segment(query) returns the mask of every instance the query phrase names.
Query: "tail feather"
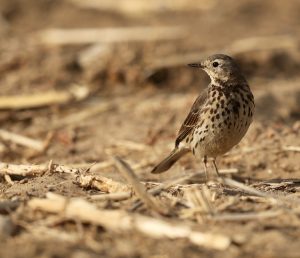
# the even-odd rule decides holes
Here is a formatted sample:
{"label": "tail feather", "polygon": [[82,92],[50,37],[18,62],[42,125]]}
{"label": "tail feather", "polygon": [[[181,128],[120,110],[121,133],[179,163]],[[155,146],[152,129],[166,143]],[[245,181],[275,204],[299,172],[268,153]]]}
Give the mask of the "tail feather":
{"label": "tail feather", "polygon": [[156,174],[162,173],[166,171],[179,159],[184,155],[189,152],[189,149],[183,148],[180,149],[176,148],[169,154],[170,155],[163,160],[156,166],[152,169],[151,173]]}

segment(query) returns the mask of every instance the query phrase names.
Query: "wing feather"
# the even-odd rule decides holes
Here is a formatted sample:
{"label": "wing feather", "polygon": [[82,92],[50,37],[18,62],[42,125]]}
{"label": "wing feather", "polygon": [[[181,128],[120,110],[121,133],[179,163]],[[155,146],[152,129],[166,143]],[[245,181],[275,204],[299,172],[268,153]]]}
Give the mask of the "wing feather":
{"label": "wing feather", "polygon": [[204,104],[207,98],[208,90],[206,89],[203,93],[199,95],[193,104],[191,109],[189,113],[183,123],[180,129],[175,143],[175,148],[176,146],[177,148],[181,141],[182,141],[191,133],[193,129],[198,123],[201,118],[200,117],[201,111]]}

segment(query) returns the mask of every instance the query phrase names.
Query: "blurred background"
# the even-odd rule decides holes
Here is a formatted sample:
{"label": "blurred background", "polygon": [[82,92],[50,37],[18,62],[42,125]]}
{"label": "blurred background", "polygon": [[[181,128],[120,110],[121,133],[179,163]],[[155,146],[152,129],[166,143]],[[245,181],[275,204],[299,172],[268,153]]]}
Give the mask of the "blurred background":
{"label": "blurred background", "polygon": [[[114,175],[115,169],[110,160],[111,155],[119,155],[128,161],[143,180],[159,180],[148,173],[152,166],[171,150],[179,127],[195,98],[209,82],[208,76],[200,70],[191,69],[185,65],[215,53],[226,53],[236,58],[246,76],[254,93],[257,105],[254,123],[242,143],[219,161],[221,168],[237,167],[243,176],[256,178],[299,177],[299,151],[296,147],[300,145],[300,53],[299,49],[300,21],[300,1],[250,0],[246,1],[226,0],[150,0],[0,0],[0,156],[2,162],[19,163],[44,163],[53,160],[57,163],[81,168],[96,162],[94,172],[110,172]],[[5,196],[42,196],[53,178],[46,177],[41,180],[33,180],[30,187],[21,187],[18,183],[11,187]],[[173,169],[174,175],[201,167],[192,156],[186,156]],[[53,190],[75,197],[81,193],[71,182],[69,187],[53,186]],[[161,176],[160,180],[170,177],[169,172]],[[169,246],[167,253],[175,247],[171,242]],[[281,153],[282,149],[293,150]],[[55,178],[58,185],[61,179]],[[8,189],[5,185],[3,191]]]}
{"label": "blurred background", "polygon": [[[300,60],[298,39],[300,3],[296,1],[281,2],[269,0],[235,1],[206,0],[190,1],[177,0],[169,1],[156,1],[120,0],[116,1],[102,0],[60,0],[0,0],[0,82],[1,86],[0,117],[2,128],[44,139],[51,133],[56,144],[46,152],[52,157],[64,160],[69,158],[74,162],[97,161],[105,155],[103,146],[112,145],[119,141],[130,140],[154,145],[158,137],[167,138],[168,143],[176,135],[176,131],[196,96],[210,82],[204,72],[188,68],[185,64],[197,61],[213,53],[226,53],[235,57],[241,66],[255,94],[257,107],[256,120],[261,122],[274,121],[292,125],[299,120],[300,114],[299,72]],[[9,160],[24,158],[23,149],[7,149],[4,143],[2,150],[3,158]]]}

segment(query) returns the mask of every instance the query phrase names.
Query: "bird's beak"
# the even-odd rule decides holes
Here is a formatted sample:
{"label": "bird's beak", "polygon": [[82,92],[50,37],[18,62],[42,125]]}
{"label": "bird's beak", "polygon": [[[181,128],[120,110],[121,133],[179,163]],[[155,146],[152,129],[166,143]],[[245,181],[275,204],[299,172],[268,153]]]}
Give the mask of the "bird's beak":
{"label": "bird's beak", "polygon": [[201,68],[201,70],[204,66],[200,63],[191,63],[193,64],[188,64],[188,66],[195,68]]}

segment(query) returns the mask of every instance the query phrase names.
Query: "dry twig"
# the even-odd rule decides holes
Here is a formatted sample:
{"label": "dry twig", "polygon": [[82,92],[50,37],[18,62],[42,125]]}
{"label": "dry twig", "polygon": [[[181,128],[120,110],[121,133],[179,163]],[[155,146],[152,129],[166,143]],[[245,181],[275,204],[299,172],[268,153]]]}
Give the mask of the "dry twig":
{"label": "dry twig", "polygon": [[161,214],[165,214],[169,213],[163,205],[158,203],[157,200],[154,200],[151,195],[148,194],[145,188],[141,183],[137,177],[134,172],[127,163],[120,158],[119,157],[115,157],[113,158],[119,171],[124,178],[131,184],[136,194],[148,207],[149,208]]}
{"label": "dry twig", "polygon": [[113,193],[124,192],[129,193],[130,196],[132,192],[132,188],[128,185],[112,180],[112,179],[101,176],[87,175],[80,175],[76,177],[76,183],[83,187],[87,188],[91,188],[91,187],[103,192],[108,193]]}
{"label": "dry twig", "polygon": [[47,199],[42,199],[34,198],[27,203],[29,207],[35,210],[41,210],[45,212],[49,212],[63,216],[68,219],[102,226],[108,230],[120,232],[128,232],[135,230],[149,237],[157,239],[169,238],[171,239],[182,238],[186,238],[194,244],[205,247],[220,250],[224,250],[228,248],[230,244],[230,239],[225,235],[213,233],[205,233],[193,230],[191,227],[178,223],[172,223],[171,221],[167,221],[135,214],[130,214],[121,210],[102,210],[98,209],[92,204],[80,198],[72,199],[68,199],[62,196],[51,193],[47,193]]}
{"label": "dry twig", "polygon": [[[32,165],[21,165],[11,164],[0,162],[0,175],[5,176],[3,175],[17,176],[15,175],[22,176],[28,176],[41,175],[50,170],[52,171],[50,172],[64,173],[73,174],[78,173],[81,171],[78,169],[76,169],[68,167],[63,165],[51,164],[52,163],[52,161],[48,164],[36,165],[30,164]],[[49,165],[50,163],[51,165],[50,167]]]}

